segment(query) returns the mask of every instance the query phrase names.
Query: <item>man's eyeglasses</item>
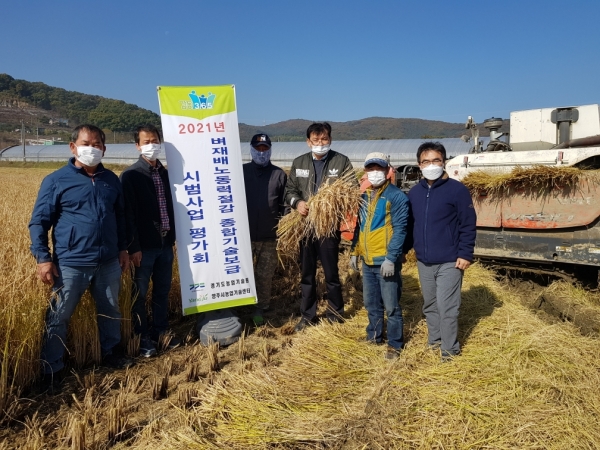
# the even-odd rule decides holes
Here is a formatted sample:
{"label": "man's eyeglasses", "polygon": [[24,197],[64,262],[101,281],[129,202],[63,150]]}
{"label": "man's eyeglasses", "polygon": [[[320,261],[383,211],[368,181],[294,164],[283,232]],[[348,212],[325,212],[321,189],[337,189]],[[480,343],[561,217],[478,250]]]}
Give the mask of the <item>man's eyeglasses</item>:
{"label": "man's eyeglasses", "polygon": [[442,166],[443,164],[443,160],[439,159],[436,159],[432,160],[423,160],[418,164],[423,167],[427,167],[431,165],[432,164],[439,166]]}
{"label": "man's eyeglasses", "polygon": [[319,138],[315,139],[310,139],[311,144],[315,145],[324,144],[329,144],[330,142],[330,138]]}

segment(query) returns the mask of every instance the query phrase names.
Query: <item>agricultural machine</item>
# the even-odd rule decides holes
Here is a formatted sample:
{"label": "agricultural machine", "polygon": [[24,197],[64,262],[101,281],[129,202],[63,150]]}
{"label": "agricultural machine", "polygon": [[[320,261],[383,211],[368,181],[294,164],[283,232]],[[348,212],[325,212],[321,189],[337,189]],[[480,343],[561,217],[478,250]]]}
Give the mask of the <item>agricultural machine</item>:
{"label": "agricultural machine", "polygon": [[[573,272],[574,266],[594,271],[600,263],[600,180],[594,171],[600,168],[600,106],[596,104],[573,107],[548,108],[511,112],[510,117],[510,133],[499,132],[504,121],[496,118],[485,120],[483,124],[490,132],[490,143],[483,149],[474,121],[469,117],[465,127],[471,130],[473,146],[469,153],[452,157],[446,164],[446,171],[451,178],[461,180],[472,172],[481,171],[493,174],[510,173],[515,167],[530,168],[544,166],[556,168],[554,172],[560,175],[560,168],[572,167],[582,169],[573,183],[554,182],[550,185],[537,183],[533,173],[530,185],[521,183],[513,189],[507,188],[497,195],[482,191],[474,194],[478,230],[475,253],[478,258],[501,262],[511,261],[538,265],[545,269]],[[397,185],[404,189],[409,188],[419,180],[418,166],[403,166],[398,168]]]}

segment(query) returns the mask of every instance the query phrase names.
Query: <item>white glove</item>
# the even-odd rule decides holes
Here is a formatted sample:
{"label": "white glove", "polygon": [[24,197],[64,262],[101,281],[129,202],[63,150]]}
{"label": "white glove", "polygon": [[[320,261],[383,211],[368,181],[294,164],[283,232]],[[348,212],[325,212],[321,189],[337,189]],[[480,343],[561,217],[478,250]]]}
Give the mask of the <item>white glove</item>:
{"label": "white glove", "polygon": [[385,259],[381,266],[380,273],[384,278],[386,277],[390,277],[394,275],[394,270],[395,266],[393,262],[392,262],[387,259]]}
{"label": "white glove", "polygon": [[349,264],[351,269],[355,270],[353,271],[358,271],[358,257],[356,256],[351,256],[350,258],[350,262]]}

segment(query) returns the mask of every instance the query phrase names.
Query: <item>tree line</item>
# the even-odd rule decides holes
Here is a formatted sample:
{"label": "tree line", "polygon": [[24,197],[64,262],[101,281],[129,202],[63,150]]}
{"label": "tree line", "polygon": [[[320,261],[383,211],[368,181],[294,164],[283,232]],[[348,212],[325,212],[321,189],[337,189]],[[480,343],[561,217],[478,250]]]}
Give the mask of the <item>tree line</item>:
{"label": "tree line", "polygon": [[160,127],[160,117],[154,112],[120,100],[109,99],[101,96],[85,94],[49,86],[41,82],[32,82],[16,79],[7,74],[0,74],[0,100],[19,100],[41,109],[51,111],[75,124],[92,123],[103,129],[107,129],[116,132],[122,132],[133,131],[138,124],[147,123]]}

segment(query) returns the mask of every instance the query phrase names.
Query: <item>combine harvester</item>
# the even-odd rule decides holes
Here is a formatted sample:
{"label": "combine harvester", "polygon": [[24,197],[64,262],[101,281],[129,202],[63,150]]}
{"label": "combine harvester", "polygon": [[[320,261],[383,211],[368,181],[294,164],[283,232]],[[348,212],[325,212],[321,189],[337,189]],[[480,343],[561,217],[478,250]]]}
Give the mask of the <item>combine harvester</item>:
{"label": "combine harvester", "polygon": [[[498,131],[503,123],[502,119],[493,118],[484,121],[483,126],[490,130],[490,143],[482,150],[475,124],[470,116],[465,127],[472,130],[474,146],[469,153],[453,157],[447,162],[446,170],[450,177],[464,182],[470,187],[469,179],[475,178],[474,172],[483,172],[491,177],[521,171],[519,183],[504,179],[502,190],[471,189],[478,218],[477,223],[478,229],[475,253],[478,258],[491,260],[500,264],[519,263],[538,266],[543,269],[573,275],[583,272],[597,276],[600,259],[600,171],[600,107],[596,104],[576,107],[547,108],[513,112],[510,116],[510,132],[507,140],[500,140],[506,134]],[[543,176],[536,179],[536,172]]]}
{"label": "combine harvester", "polygon": [[[486,119],[482,125],[490,131],[490,141],[484,150],[476,124],[470,116],[464,128],[471,129],[472,137],[462,136],[465,141],[472,141],[474,145],[468,153],[452,157],[447,161],[446,170],[449,176],[466,184],[471,190],[477,215],[477,235],[475,255],[478,259],[509,268],[524,268],[530,271],[553,274],[562,278],[600,281],[600,144],[600,106],[596,104],[574,107],[547,108],[512,112],[510,116],[510,134],[499,131],[505,121],[498,118]],[[419,165],[397,165],[391,178],[401,190],[407,192],[421,179]],[[356,217],[342,235],[346,239],[351,239]],[[487,181],[488,189],[482,188],[481,180]]]}

